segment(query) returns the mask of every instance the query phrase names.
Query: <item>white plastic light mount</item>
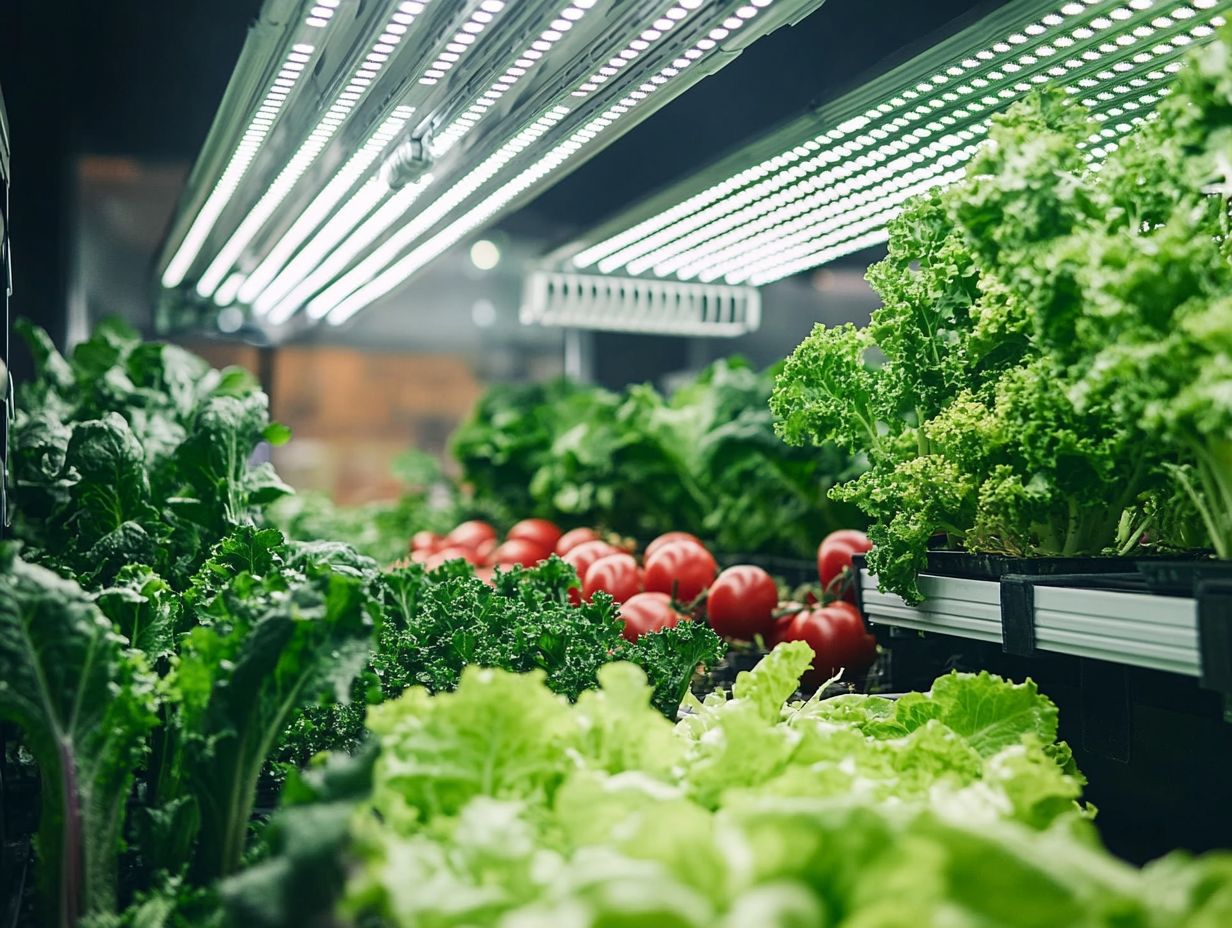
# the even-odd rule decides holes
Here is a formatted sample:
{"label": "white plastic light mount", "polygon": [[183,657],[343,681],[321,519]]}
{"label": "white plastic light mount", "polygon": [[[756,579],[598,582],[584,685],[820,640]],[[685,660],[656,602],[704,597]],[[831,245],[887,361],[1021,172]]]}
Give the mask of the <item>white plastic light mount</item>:
{"label": "white plastic light mount", "polygon": [[520,317],[523,324],[592,330],[617,331],[700,337],[734,337],[758,330],[761,320],[760,292],[756,288],[721,285],[709,285],[541,270],[528,273],[525,282]]}

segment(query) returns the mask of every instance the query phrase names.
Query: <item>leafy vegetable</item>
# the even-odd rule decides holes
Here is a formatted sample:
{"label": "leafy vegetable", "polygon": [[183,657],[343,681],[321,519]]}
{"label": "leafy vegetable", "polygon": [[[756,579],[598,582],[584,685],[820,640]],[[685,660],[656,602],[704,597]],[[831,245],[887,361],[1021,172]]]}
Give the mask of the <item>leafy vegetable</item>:
{"label": "leafy vegetable", "polygon": [[[1151,228],[1137,209],[1116,201],[1116,155],[1101,173],[1088,168],[1081,145],[1092,131],[1082,108],[1059,92],[1035,94],[993,120],[988,139],[960,184],[913,200],[890,226],[889,256],[867,275],[883,301],[867,329],[818,327],[788,360],[771,399],[781,435],[792,444],[830,441],[869,458],[869,471],[832,491],[834,498],[853,502],[871,517],[869,565],[883,587],[914,601],[921,599],[915,578],[936,535],[952,547],[1020,556],[1126,553],[1141,545],[1145,531],[1155,550],[1193,546],[1200,537],[1192,508],[1179,491],[1193,460],[1192,450],[1162,442],[1146,396],[1162,371],[1127,370],[1124,350],[1112,361],[1107,350],[1107,324],[1132,313],[1121,295],[1130,287],[1141,295],[1140,313],[1158,314],[1200,293],[1199,280],[1232,282],[1212,229],[1174,229],[1194,254],[1163,254],[1158,247],[1174,233]],[[1145,194],[1137,184],[1131,194],[1157,205],[1160,190]],[[1181,98],[1192,81],[1168,105],[1189,114]],[[1144,145],[1159,140],[1153,128],[1144,130]],[[1177,179],[1155,174],[1157,184],[1175,185]],[[1135,251],[1143,257],[1137,267],[1126,263]],[[1174,325],[1175,340],[1192,338]]]}
{"label": "leafy vegetable", "polygon": [[149,565],[174,588],[181,590],[209,547],[235,527],[253,522],[261,507],[289,491],[267,465],[249,469],[248,458],[259,441],[285,438],[285,429],[269,425],[266,397],[248,374],[237,369],[216,372],[198,358],[172,345],[143,342],[123,323],[107,321],[74,351],[71,362],[56,353],[45,333],[21,322],[17,327],[31,345],[40,370],[37,380],[21,390],[11,439],[14,447],[11,478],[18,501],[14,535],[26,542],[28,556],[77,577],[89,588],[105,587],[127,563]]}
{"label": "leafy vegetable", "polygon": [[759,374],[740,361],[720,361],[667,399],[645,384],[618,393],[561,382],[535,387],[493,387],[454,437],[452,448],[472,493],[470,504],[506,523],[511,515],[537,514],[564,523],[591,524],[647,539],[671,530],[684,530],[710,540],[722,551],[810,556],[820,533],[859,521],[856,510],[828,502],[825,494],[833,483],[858,471],[858,464],[830,445],[820,455],[791,451],[776,437],[766,404],[771,391],[771,374]]}
{"label": "leafy vegetable", "polygon": [[[1013,685],[990,675],[949,675],[927,692],[897,700],[856,696],[783,705],[813,657],[806,645],[783,645],[739,681],[732,697],[716,693],[674,728],[650,707],[651,690],[637,668],[616,662],[600,670],[599,685],[571,704],[545,687],[543,674],[468,667],[454,692],[435,695],[416,687],[371,712],[380,749],[374,766],[344,780],[350,787],[279,814],[280,835],[301,834],[305,854],[280,838],[278,852],[257,869],[227,882],[224,892],[232,923],[301,924],[339,912],[357,922],[415,926],[658,925],[704,928],[767,925],[903,926],[925,924],[1024,926],[1115,926],[1214,925],[1232,911],[1232,863],[1225,854],[1192,861],[1172,857],[1140,873],[1100,850],[1079,795],[1082,782],[1056,738],[1056,708],[1030,684]],[[304,898],[286,892],[309,873],[322,876]],[[329,821],[314,837],[308,827]]]}
{"label": "leafy vegetable", "polygon": [[77,584],[19,558],[13,544],[0,547],[0,718],[15,722],[39,766],[42,783],[38,843],[40,879],[47,923],[70,928],[86,913],[108,911],[115,905],[116,868],[127,798],[146,751],[146,735],[156,723],[154,680],[142,662]]}
{"label": "leafy vegetable", "polygon": [[[327,553],[282,545],[278,532],[248,530],[219,544],[187,596],[197,622],[181,639],[175,668],[164,683],[172,700],[150,804],[168,813],[162,821],[177,833],[166,835],[159,845],[186,855],[193,829],[192,876],[200,885],[232,871],[240,864],[261,770],[294,713],[326,696],[346,702],[352,681],[369,656],[373,624],[366,607],[366,586],[372,575],[331,561]],[[175,851],[157,862],[175,872]],[[211,587],[224,574],[227,580],[215,589]]]}

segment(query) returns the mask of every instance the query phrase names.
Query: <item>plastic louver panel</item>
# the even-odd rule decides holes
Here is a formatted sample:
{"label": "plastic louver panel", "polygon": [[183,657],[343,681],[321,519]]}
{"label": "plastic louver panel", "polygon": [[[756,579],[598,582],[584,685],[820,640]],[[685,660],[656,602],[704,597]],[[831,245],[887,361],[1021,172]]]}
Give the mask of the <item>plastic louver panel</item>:
{"label": "plastic louver panel", "polygon": [[1196,601],[1188,599],[1136,594],[1038,586],[1035,590],[1035,625],[1036,647],[1043,650],[1101,659],[1196,676],[1199,672],[1199,658]]}
{"label": "plastic louver panel", "polygon": [[755,288],[661,282],[642,279],[537,271],[527,275],[520,318],[523,323],[583,329],[700,336],[738,336],[758,329],[761,317],[760,294]]}
{"label": "plastic louver panel", "polygon": [[878,592],[876,579],[865,570],[861,570],[862,595],[866,613],[871,623],[896,626],[998,643],[1002,642],[999,584],[983,581],[922,575],[919,579],[920,588],[927,598],[921,606],[910,606],[895,594]]}

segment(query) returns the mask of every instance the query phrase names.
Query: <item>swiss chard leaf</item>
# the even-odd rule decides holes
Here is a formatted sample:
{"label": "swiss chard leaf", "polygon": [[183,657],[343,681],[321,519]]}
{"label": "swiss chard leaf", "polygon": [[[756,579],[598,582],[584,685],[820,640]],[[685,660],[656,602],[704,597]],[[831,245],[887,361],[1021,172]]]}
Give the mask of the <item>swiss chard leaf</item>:
{"label": "swiss chard leaf", "polygon": [[84,913],[110,911],[116,902],[116,868],[126,804],[135,773],[146,753],[146,735],[156,722],[153,679],[80,586],[17,557],[13,545],[0,547],[0,717],[15,722],[39,766],[42,781],[40,823],[38,837],[39,873],[48,924],[71,928]]}

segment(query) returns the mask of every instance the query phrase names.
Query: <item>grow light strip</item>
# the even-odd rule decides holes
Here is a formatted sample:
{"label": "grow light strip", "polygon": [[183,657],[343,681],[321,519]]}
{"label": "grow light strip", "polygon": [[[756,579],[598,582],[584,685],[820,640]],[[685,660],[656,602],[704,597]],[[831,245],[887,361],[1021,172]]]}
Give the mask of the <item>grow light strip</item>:
{"label": "grow light strip", "polygon": [[[766,254],[787,249],[789,254],[794,255],[818,230],[807,228],[798,231],[784,227],[776,229],[763,240],[756,242],[749,238],[743,246],[725,256],[725,260],[717,263],[707,261],[698,272],[699,279],[712,280],[722,277],[731,281],[744,281],[752,273],[760,271],[765,265],[758,260]],[[1114,126],[1105,128],[1104,132],[1114,138],[1122,136],[1131,130],[1140,117],[1118,122]],[[1098,158],[1105,156],[1108,150],[1106,145],[1090,151],[1090,156]],[[1172,62],[1167,67],[1174,71],[1179,68],[1179,62]],[[830,228],[821,228],[822,233],[828,232]],[[897,210],[886,219],[898,214]],[[1072,93],[1074,88],[1066,88]],[[1181,46],[1175,49],[1179,53]]]}
{"label": "grow light strip", "polygon": [[[830,183],[848,183],[848,193],[888,180],[887,161],[901,166],[936,133],[985,132],[987,111],[1001,108],[1039,83],[1092,70],[1101,57],[1110,59],[1107,67],[1066,90],[1075,93],[1101,87],[1101,98],[1138,89],[1142,85],[1128,86],[1127,76],[1158,61],[1181,55],[1185,46],[1208,36],[1218,17],[1182,32],[1182,24],[1216,5],[1215,0],[1173,4],[1167,14],[1143,16],[1156,2],[1136,0],[1101,14],[1088,8],[1101,5],[1101,0],[1069,3],[993,46],[954,63],[896,97],[830,130],[741,172],[612,237],[580,252],[572,261],[578,268],[594,265],[607,274],[616,270],[712,280],[719,276],[738,282],[740,242],[749,242],[744,250],[759,249],[771,242],[797,243],[787,233],[808,237],[807,225],[775,230],[777,224],[804,214],[805,209],[840,202],[819,192]],[[1113,40],[1066,60],[1067,49],[1087,43],[1102,30]],[[1087,19],[1070,34],[1056,34],[1066,20]],[[817,251],[836,258],[842,245]],[[1157,35],[1164,38],[1148,51],[1144,43]],[[853,240],[866,241],[869,235],[852,231]],[[830,237],[835,230],[828,227],[813,234]],[[1095,144],[1091,155],[1102,158],[1105,151]],[[823,218],[832,216],[838,207],[831,205]],[[807,207],[798,201],[808,194]]]}
{"label": "grow light strip", "polygon": [[[182,283],[219,217],[239,186],[253,160],[281,115],[292,90],[297,86],[317,50],[317,46],[307,43],[295,43],[286,55],[280,68],[271,82],[262,102],[255,111],[221,175],[196,216],[163,273],[160,283],[167,288],[177,287]],[[305,25],[324,29],[332,16],[332,8],[320,7],[329,11],[329,16],[310,16]]]}
{"label": "grow light strip", "polygon": [[[384,181],[367,184],[362,192],[363,209],[348,208],[342,211],[275,278],[253,301],[253,310],[259,315],[268,314],[270,321],[286,321],[318,291],[336,277],[367,247],[396,223],[432,182],[434,175],[430,174],[394,194],[375,212],[371,212],[391,191]],[[505,165],[524,145],[515,137],[443,196],[451,210]],[[571,6],[581,9],[591,7],[597,0],[576,0]],[[537,58],[542,57],[545,48],[533,48],[529,51]],[[560,119],[569,111],[565,108],[558,108]],[[542,134],[533,124],[528,131]],[[421,216],[410,226],[417,229]]]}
{"label": "grow light strip", "polygon": [[[523,192],[566,162],[624,115],[702,56],[689,54],[700,47],[695,45],[557,145],[546,155],[499,188],[474,208],[376,275],[358,266],[310,303],[309,312],[315,319],[325,315],[331,324],[341,324],[375,300],[391,292],[409,277],[469,233],[480,227]],[[702,40],[711,48],[756,15],[760,8],[743,7]]]}
{"label": "grow light strip", "polygon": [[450,150],[478,124],[489,109],[522,79],[543,57],[595,4],[598,0],[576,0],[562,9],[560,13],[540,36],[531,42],[496,81],[462,113],[443,130],[432,138],[428,148],[433,158],[440,158]]}
{"label": "grow light strip", "polygon": [[[335,303],[358,285],[350,282],[357,277],[369,279],[406,247],[428,231],[484,184],[511,160],[563,119],[571,110],[557,105],[503,145],[479,166],[396,232],[349,272],[341,277],[307,305],[309,318],[318,319],[329,313]],[[351,250],[349,241],[342,247],[352,252],[341,266],[324,266],[308,277],[284,302],[299,305],[337,274],[360,250],[390,227],[406,210],[392,210],[388,216],[375,216],[356,229],[351,238],[364,238],[364,246]]]}
{"label": "grow light strip", "polygon": [[311,294],[337,275],[381,234],[398,220],[434,181],[436,175],[428,173],[414,183],[408,184],[390,196],[390,189],[383,179],[374,178],[365,184],[357,197],[347,204],[305,248],[285,271],[291,279],[298,280],[286,296],[268,310],[271,319],[289,318]]}
{"label": "grow light strip", "polygon": [[[670,5],[652,24],[611,58],[576,89],[571,92],[574,97],[587,97],[644,52],[702,4],[703,0],[680,0]],[[703,52],[693,49],[689,51],[692,58],[700,57]],[[713,40],[707,38],[708,48],[713,48],[715,44]],[[768,3],[764,0],[759,5],[764,7]]]}
{"label": "grow light strip", "polygon": [[397,21],[391,18],[344,88],[340,91],[327,111],[217,254],[197,283],[197,294],[208,299],[246,248],[262,228],[364,98],[402,39],[408,27],[430,0],[409,0],[400,4],[396,13]]}
{"label": "grow light strip", "polygon": [[[674,270],[673,262],[672,264],[670,260],[666,263],[655,266],[655,272],[659,272],[661,270]],[[773,197],[769,202],[764,201],[756,210],[764,211],[769,210],[770,206],[777,205]],[[644,263],[634,263],[630,265],[632,271],[634,269],[640,270],[644,269]],[[848,161],[849,165],[854,165],[855,169],[863,168],[858,159],[853,164],[853,161]],[[845,162],[847,157],[854,152],[841,152],[844,156]],[[852,169],[849,167],[848,174],[850,174]],[[705,234],[702,233],[701,238],[705,238]],[[679,249],[679,243],[674,246]],[[877,155],[873,155],[873,158],[877,159]],[[922,112],[922,110],[917,110],[917,112]],[[675,265],[679,267],[679,263]],[[744,218],[748,218],[746,215]]]}
{"label": "grow light strip", "polygon": [[[728,267],[721,267],[708,277],[737,276],[754,285],[760,285],[817,266],[821,257],[827,261],[858,250],[867,245],[859,244],[861,228],[851,227],[837,232],[830,232],[796,245],[790,251],[771,246]],[[884,226],[901,212],[901,199],[896,199],[879,217],[880,224]],[[918,192],[923,192],[933,186],[942,186],[962,179],[964,172],[958,170],[951,178],[942,178],[921,188]],[[1119,138],[1132,129],[1134,124],[1119,123],[1115,129],[1101,130]],[[1106,141],[1099,158],[1117,147],[1117,141]],[[1102,133],[1095,136],[1103,139]],[[830,231],[822,228],[823,233]]]}
{"label": "grow light strip", "polygon": [[[299,247],[332,213],[345,194],[363,177],[404,127],[415,110],[413,106],[398,106],[375,130],[356,153],[350,157],[283,235],[238,291],[240,301],[250,304],[265,293],[271,282]],[[276,302],[275,298],[263,307],[253,307],[259,312],[267,310]]]}
{"label": "grow light strip", "polygon": [[419,80],[420,84],[431,86],[439,82],[454,66],[493,20],[506,6],[504,0],[482,0],[479,6],[462,25],[445,48],[424,72]]}
{"label": "grow light strip", "polygon": [[[491,179],[534,140],[565,118],[571,111],[570,107],[558,104],[508,142],[421,213],[400,229],[352,269],[331,284],[308,303],[308,316],[315,320],[330,314],[337,305],[358,289],[365,287],[404,251]],[[303,302],[331,281],[340,268],[331,266],[331,272],[326,275],[324,266],[311,275],[286,298],[285,302]],[[679,3],[667,9],[676,21],[687,17],[690,11]],[[391,221],[375,229],[359,229],[356,234],[379,235],[392,225]],[[647,83],[634,92],[641,99],[658,84]],[[686,67],[692,59],[678,58],[673,64]],[[679,73],[680,67],[669,68],[672,75]]]}

